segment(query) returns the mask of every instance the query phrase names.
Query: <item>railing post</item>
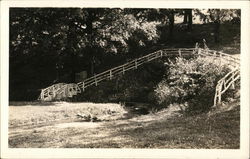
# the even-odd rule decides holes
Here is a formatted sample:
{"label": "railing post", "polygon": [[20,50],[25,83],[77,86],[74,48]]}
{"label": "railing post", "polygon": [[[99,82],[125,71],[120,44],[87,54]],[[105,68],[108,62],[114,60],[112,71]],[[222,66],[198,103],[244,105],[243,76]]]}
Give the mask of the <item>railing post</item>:
{"label": "railing post", "polygon": [[68,85],[64,86],[63,93],[64,91],[63,95],[64,93],[64,97],[67,97],[68,89]]}
{"label": "railing post", "polygon": [[55,89],[53,85],[52,90],[52,94],[54,99],[56,95],[55,93]]}
{"label": "railing post", "polygon": [[218,94],[219,92],[218,97],[218,104],[221,104],[221,97],[222,85],[221,84],[219,90]]}
{"label": "railing post", "polygon": [[198,48],[198,56],[200,56],[201,52],[201,48]]}
{"label": "railing post", "polygon": [[233,80],[231,87],[231,89],[235,89],[235,81],[234,83],[236,72],[234,72],[232,76],[232,82]]}
{"label": "railing post", "polygon": [[85,90],[85,84],[86,83],[82,82],[82,88],[84,92]]}
{"label": "railing post", "polygon": [[135,67],[137,70],[137,59],[135,59]]}
{"label": "railing post", "polygon": [[237,60],[233,59],[234,63],[233,61],[234,65],[234,68],[238,67],[237,66],[236,61]]}
{"label": "railing post", "polygon": [[214,51],[213,56],[216,57],[216,51]]}
{"label": "railing post", "polygon": [[227,56],[227,61],[229,65],[230,63],[230,56]]}
{"label": "railing post", "polygon": [[218,91],[217,87],[216,90],[214,99],[214,103],[213,107],[216,107],[217,105],[218,92]]}
{"label": "railing post", "polygon": [[221,69],[222,61],[221,63],[222,58],[222,54],[220,54],[219,65]]}
{"label": "railing post", "polygon": [[178,51],[180,58],[182,56],[181,53],[181,49],[179,49]]}
{"label": "railing post", "polygon": [[44,101],[44,90],[42,88],[41,95],[41,100]]}
{"label": "railing post", "polygon": [[215,62],[216,58],[216,51],[214,51],[213,54],[213,64]]}
{"label": "railing post", "polygon": [[97,86],[97,82],[96,75],[94,75],[95,83],[96,87]]}
{"label": "railing post", "polygon": [[110,79],[111,81],[112,79],[112,70],[109,71]]}
{"label": "railing post", "polygon": [[124,76],[125,72],[124,64],[122,68],[123,68],[123,74]]}
{"label": "railing post", "polygon": [[199,44],[197,42],[195,45],[194,51],[193,49],[193,54],[195,54],[198,50],[199,48]]}

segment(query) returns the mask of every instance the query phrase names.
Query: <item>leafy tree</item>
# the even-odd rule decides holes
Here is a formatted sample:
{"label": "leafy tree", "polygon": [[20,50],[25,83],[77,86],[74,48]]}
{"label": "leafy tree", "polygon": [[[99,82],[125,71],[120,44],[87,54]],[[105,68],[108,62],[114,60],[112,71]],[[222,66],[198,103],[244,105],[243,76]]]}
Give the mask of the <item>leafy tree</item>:
{"label": "leafy tree", "polygon": [[214,39],[216,43],[219,43],[220,41],[220,24],[225,22],[227,21],[231,21],[237,19],[240,21],[240,10],[238,9],[201,9],[203,10],[196,9],[196,15],[199,15],[201,19],[204,23],[208,23],[210,22],[214,23],[214,32],[215,34]]}
{"label": "leafy tree", "polygon": [[[10,8],[10,71],[11,89],[15,89],[18,84],[21,87],[37,88],[45,87],[56,82],[74,82],[75,73],[84,69],[85,66],[90,74],[94,74],[95,70],[95,66],[101,64],[103,57],[109,54],[120,55],[129,51],[132,43],[137,47],[142,47],[156,41],[159,37],[156,29],[157,21],[148,21],[142,16],[140,17],[133,14],[133,10],[123,9],[93,8]],[[142,10],[136,13],[141,14],[146,11]]]}

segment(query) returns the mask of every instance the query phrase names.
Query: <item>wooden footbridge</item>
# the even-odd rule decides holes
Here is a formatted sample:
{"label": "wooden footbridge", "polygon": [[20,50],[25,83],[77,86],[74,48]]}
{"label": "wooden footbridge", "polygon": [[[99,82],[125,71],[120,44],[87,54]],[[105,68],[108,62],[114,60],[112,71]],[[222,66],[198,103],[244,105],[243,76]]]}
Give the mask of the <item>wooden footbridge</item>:
{"label": "wooden footbridge", "polygon": [[153,60],[165,57],[191,56],[205,56],[203,57],[209,56],[214,58],[218,58],[221,62],[226,63],[232,68],[232,71],[230,72],[217,83],[214,101],[214,106],[221,102],[221,97],[223,93],[227,91],[229,87],[234,86],[235,81],[240,78],[240,68],[239,70],[240,63],[240,59],[234,57],[225,53],[213,50],[212,50],[195,47],[196,48],[181,48],[165,49],[159,50],[144,56],[137,58],[122,65],[113,68],[88,78],[81,82],[77,83],[61,83],[55,84],[49,87],[42,89],[38,100],[45,101],[49,101],[58,100],[71,97],[83,92],[88,87],[92,85],[96,86],[102,81],[110,79],[110,80],[120,75],[124,75],[127,71],[136,69],[140,66]]}

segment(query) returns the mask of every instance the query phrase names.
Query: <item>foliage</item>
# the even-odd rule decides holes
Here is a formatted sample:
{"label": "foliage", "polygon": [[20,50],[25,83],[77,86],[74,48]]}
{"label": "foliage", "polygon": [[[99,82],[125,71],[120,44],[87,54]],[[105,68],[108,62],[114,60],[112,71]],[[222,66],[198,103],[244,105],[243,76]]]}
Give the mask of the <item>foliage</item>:
{"label": "foliage", "polygon": [[[36,48],[44,48],[44,53],[49,49],[54,50],[59,54],[68,52],[63,52],[69,43],[72,43],[72,51],[67,53],[73,52],[78,54],[82,54],[81,50],[89,46],[94,46],[104,48],[109,51],[113,52],[121,46],[127,47],[127,42],[131,37],[136,36],[135,32],[139,32],[146,37],[140,43],[146,42],[144,41],[157,39],[158,36],[156,30],[157,22],[148,22],[140,18],[139,20],[132,14],[126,14],[123,9],[113,9],[101,8],[97,9],[85,8],[82,9],[78,8],[66,8],[62,9],[48,8],[13,8],[10,13],[10,24],[11,34],[10,38],[11,42],[10,45],[13,50],[11,51],[11,55],[18,54],[33,54],[37,52]],[[87,26],[89,22],[92,26]],[[16,51],[20,48],[19,52]],[[87,30],[91,28],[91,31]],[[139,41],[135,41],[139,43]]]}
{"label": "foliage", "polygon": [[85,92],[76,96],[76,97],[70,100],[76,101],[80,101],[103,102],[152,102],[153,88],[162,80],[165,68],[162,61],[158,61],[145,64],[141,67],[136,70],[131,71],[127,72],[123,75],[114,79],[105,81],[101,83],[101,84],[97,86],[93,86],[85,90]]}
{"label": "foliage", "polygon": [[[75,82],[75,73],[83,71],[88,71],[88,78],[94,74],[119,65],[127,60],[150,52],[150,48],[162,48],[163,45],[158,43],[163,41],[164,47],[171,41],[166,41],[171,33],[169,32],[175,32],[172,41],[174,47],[193,46],[196,42],[205,38],[208,42],[211,32],[211,25],[193,25],[193,29],[192,33],[181,32],[177,27],[170,29],[170,25],[174,25],[169,19],[173,20],[173,15],[180,16],[184,14],[184,10],[180,9],[145,9],[127,8],[123,9],[115,8],[111,9],[107,8],[10,8],[10,49],[9,58],[10,91],[10,100],[33,100],[37,99],[41,88],[47,87],[55,83],[62,82],[68,83]],[[221,36],[223,33],[223,42],[227,41],[231,43],[233,31],[236,30],[238,34],[240,26],[231,26],[231,29],[226,26],[221,26]],[[236,14],[240,15],[240,10],[235,10]],[[194,14],[199,11],[193,10]],[[229,35],[224,38],[225,34]],[[225,9],[225,13],[229,11]],[[237,39],[240,39],[240,34]]]}
{"label": "foliage", "polygon": [[93,8],[10,8],[10,88],[11,92],[22,90],[11,95],[12,100],[27,100],[36,99],[33,97],[29,98],[25,97],[29,94],[26,90],[37,90],[58,82],[75,82],[74,76],[76,72],[87,70],[89,75],[96,72],[95,68],[103,64],[103,59],[110,54],[124,54],[134,47],[139,48],[156,42],[158,38],[158,34],[156,26],[158,25],[158,21],[148,21],[142,18],[137,18],[132,14],[133,10],[128,11],[123,9]]}
{"label": "foliage", "polygon": [[238,9],[196,9],[195,11],[195,15],[198,15],[203,22],[205,22],[205,23],[218,21],[223,22],[239,19],[240,21],[240,16],[241,11]]}
{"label": "foliage", "polygon": [[220,43],[220,27],[221,23],[229,22],[230,21],[235,24],[240,24],[240,15],[241,11],[238,9],[200,9],[202,10],[196,9],[196,15],[199,15],[200,19],[205,23],[210,23],[210,22],[214,23],[214,39],[215,43]]}
{"label": "foliage", "polygon": [[212,59],[199,57],[198,58],[190,59],[188,60],[180,57],[176,59],[175,63],[169,61],[170,69],[166,71],[165,78],[157,86],[155,90],[155,94],[156,100],[159,105],[163,105],[167,106],[171,103],[177,103],[181,104],[187,102],[189,105],[188,109],[194,111],[206,111],[212,104],[216,85],[218,80],[224,76],[225,74],[229,72],[229,68],[225,65],[220,65],[220,61],[216,59]]}

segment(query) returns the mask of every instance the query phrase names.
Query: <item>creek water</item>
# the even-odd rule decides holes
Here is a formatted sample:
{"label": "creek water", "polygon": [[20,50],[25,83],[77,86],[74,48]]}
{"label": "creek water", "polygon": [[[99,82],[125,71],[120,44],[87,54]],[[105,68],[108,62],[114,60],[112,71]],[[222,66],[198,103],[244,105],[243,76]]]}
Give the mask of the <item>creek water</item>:
{"label": "creek water", "polygon": [[129,119],[137,116],[149,114],[150,112],[149,113],[149,108],[147,103],[140,103],[132,102],[129,102],[125,103],[125,109],[127,110],[127,114],[126,112],[124,119]]}

